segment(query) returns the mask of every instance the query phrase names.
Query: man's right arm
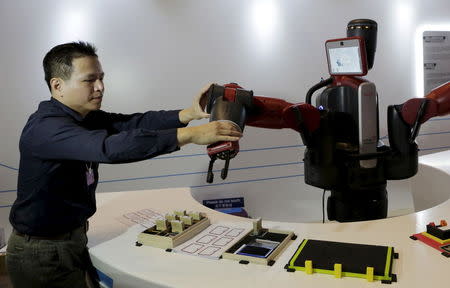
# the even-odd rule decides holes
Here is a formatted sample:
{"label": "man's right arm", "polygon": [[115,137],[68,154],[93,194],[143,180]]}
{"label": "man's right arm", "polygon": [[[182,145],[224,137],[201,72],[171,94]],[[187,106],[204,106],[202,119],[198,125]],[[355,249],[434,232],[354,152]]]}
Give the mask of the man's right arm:
{"label": "man's right arm", "polygon": [[140,161],[176,151],[183,145],[190,143],[205,145],[221,141],[237,141],[241,136],[233,124],[228,122],[212,122],[199,126],[161,130],[133,129],[112,134],[104,129],[89,130],[64,117],[48,117],[39,120],[39,124],[33,125],[32,129],[25,128],[21,143],[21,149],[27,149],[35,157],[51,160],[70,160],[89,161],[103,163],[123,163]]}
{"label": "man's right arm", "polygon": [[242,137],[242,133],[238,131],[237,127],[238,126],[230,122],[224,122],[214,121],[203,125],[190,127],[180,128],[177,129],[177,134],[178,144],[180,147],[186,144],[191,143],[202,145],[206,145],[221,141],[238,141]]}
{"label": "man's right arm", "polygon": [[29,153],[34,157],[49,160],[74,160],[104,163],[124,163],[137,161],[151,158],[178,150],[177,129],[156,130],[138,129],[134,129],[113,133],[109,132],[105,129],[88,129],[81,126],[69,118],[56,116],[37,119],[36,123],[28,123],[23,132],[21,139],[21,152]]}

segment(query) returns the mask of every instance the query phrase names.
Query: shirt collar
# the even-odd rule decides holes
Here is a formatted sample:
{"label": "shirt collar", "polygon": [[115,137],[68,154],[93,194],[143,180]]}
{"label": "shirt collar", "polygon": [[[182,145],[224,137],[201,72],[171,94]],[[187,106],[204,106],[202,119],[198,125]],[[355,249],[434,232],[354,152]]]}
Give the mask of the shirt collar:
{"label": "shirt collar", "polygon": [[79,113],[67,106],[62,103],[53,97],[51,97],[51,103],[62,109],[65,112],[71,116],[76,120],[80,122],[83,121],[84,117],[79,114]]}

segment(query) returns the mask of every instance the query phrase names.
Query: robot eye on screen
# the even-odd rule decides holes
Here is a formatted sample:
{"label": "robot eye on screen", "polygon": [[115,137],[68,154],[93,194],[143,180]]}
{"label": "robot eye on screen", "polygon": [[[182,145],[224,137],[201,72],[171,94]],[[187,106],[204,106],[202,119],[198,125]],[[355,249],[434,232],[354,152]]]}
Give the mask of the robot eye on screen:
{"label": "robot eye on screen", "polygon": [[[373,66],[376,47],[377,22],[367,19],[357,19],[349,22],[347,26],[347,38],[328,40],[325,44],[330,78],[321,81],[309,89],[304,103],[293,104],[280,99],[258,96],[254,96],[252,91],[243,89],[235,83],[223,85],[212,85],[207,93],[208,99],[206,110],[211,114],[210,121],[231,121],[244,130],[245,125],[275,129],[289,128],[299,132],[306,147],[304,154],[305,183],[332,192],[327,201],[327,219],[342,222],[359,221],[386,218],[388,204],[386,186],[388,180],[397,180],[410,178],[418,172],[418,147],[415,141],[421,125],[432,117],[450,114],[450,81],[436,88],[423,98],[413,98],[402,104],[389,106],[387,110],[387,121],[389,146],[384,145],[379,138],[379,126],[378,95],[375,84],[363,78]],[[226,179],[230,160],[239,153],[239,142],[220,142],[208,146],[207,150],[211,160],[208,168],[207,182],[212,184],[214,175],[212,171],[214,162],[217,158],[225,161],[225,166],[222,170],[221,178]],[[313,93],[324,88],[315,100],[315,105],[312,104]]]}

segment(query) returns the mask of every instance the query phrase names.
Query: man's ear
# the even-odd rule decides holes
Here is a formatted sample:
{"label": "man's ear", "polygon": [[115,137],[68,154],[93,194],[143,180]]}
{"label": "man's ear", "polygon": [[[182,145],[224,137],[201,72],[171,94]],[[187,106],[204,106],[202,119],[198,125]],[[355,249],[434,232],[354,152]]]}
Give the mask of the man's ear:
{"label": "man's ear", "polygon": [[62,91],[63,80],[60,78],[51,78],[50,80],[50,84],[51,90],[60,95],[61,95]]}

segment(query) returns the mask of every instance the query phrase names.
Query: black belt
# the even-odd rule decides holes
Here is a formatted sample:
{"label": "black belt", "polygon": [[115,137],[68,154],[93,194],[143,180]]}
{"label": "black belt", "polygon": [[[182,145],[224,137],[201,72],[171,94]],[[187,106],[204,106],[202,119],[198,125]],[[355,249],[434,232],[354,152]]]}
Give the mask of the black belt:
{"label": "black belt", "polygon": [[86,224],[82,226],[76,228],[68,232],[60,234],[45,236],[37,236],[25,234],[20,232],[15,229],[13,229],[13,233],[19,237],[23,237],[28,239],[45,240],[63,240],[70,239],[70,236],[71,238],[73,232],[79,229],[83,229],[85,233],[88,231],[89,224],[87,221]]}

